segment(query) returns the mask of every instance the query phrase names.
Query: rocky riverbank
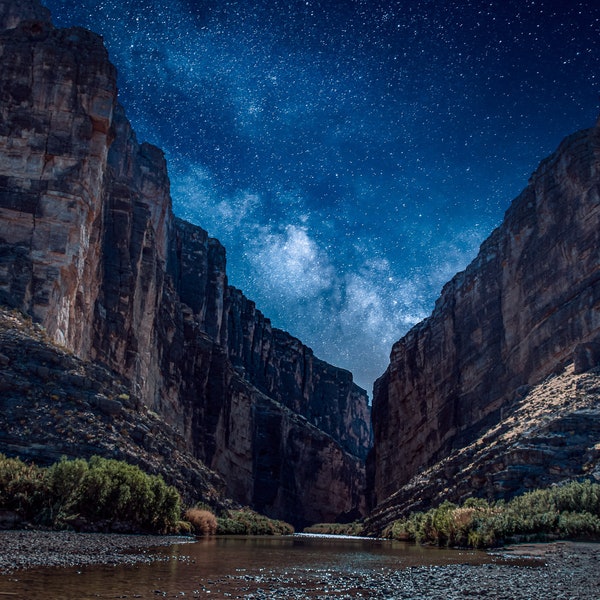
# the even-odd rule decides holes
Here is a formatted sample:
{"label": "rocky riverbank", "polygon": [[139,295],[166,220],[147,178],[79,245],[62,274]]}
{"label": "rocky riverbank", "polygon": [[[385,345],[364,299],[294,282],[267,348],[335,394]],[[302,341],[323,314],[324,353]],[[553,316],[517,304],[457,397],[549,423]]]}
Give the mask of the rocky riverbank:
{"label": "rocky riverbank", "polygon": [[[327,600],[333,598],[340,600],[362,599],[379,600],[455,600],[467,598],[486,598],[497,600],[600,600],[600,544],[577,544],[561,543],[516,546],[496,553],[499,561],[481,565],[465,564],[409,567],[395,570],[385,569],[338,574],[328,570],[295,571],[280,577],[272,577],[267,570],[256,576],[231,576],[232,580],[244,580],[246,587],[241,593],[230,597],[257,600],[283,599],[288,600],[310,598],[317,600]],[[225,596],[230,593],[223,580],[221,588]]]}
{"label": "rocky riverbank", "polygon": [[[600,544],[556,542],[514,546],[490,553],[490,561],[483,564],[448,564],[433,566],[407,566],[396,568],[338,567],[307,568],[300,566],[284,569],[265,564],[258,569],[241,569],[233,563],[229,575],[202,578],[194,567],[197,578],[193,592],[182,579],[179,588],[156,590],[163,597],[179,597],[183,593],[192,597],[266,599],[386,599],[434,599],[455,600],[470,597],[512,600],[549,599],[600,600]],[[102,564],[117,565],[170,559],[168,554],[154,553],[151,548],[185,541],[191,538],[156,536],[138,536],[9,531],[0,533],[0,570],[4,573],[43,566],[66,566]],[[192,557],[178,556],[179,561],[194,563]]]}
{"label": "rocky riverbank", "polygon": [[17,570],[48,566],[55,567],[64,567],[103,564],[107,565],[130,564],[141,562],[151,562],[160,558],[148,549],[159,546],[166,546],[178,543],[193,541],[190,537],[106,534],[40,531],[0,531],[0,574],[6,574]]}

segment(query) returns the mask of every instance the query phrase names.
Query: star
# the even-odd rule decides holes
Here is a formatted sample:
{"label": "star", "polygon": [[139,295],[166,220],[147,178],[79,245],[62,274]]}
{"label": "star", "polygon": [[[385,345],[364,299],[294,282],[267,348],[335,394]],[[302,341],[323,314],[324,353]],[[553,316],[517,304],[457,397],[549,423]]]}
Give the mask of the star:
{"label": "star", "polygon": [[164,149],[168,160],[175,214],[203,227],[227,247],[229,282],[242,290],[275,325],[298,337],[322,359],[352,371],[358,384],[370,391],[374,379],[385,370],[392,343],[430,312],[443,284],[470,262],[540,160],[553,151],[565,135],[593,124],[598,112],[600,5],[592,0],[564,3],[529,0],[394,2],[351,0],[325,4],[299,0],[216,1],[166,0],[46,0],[57,26],[81,25],[102,34],[119,74],[120,99],[139,137]]}

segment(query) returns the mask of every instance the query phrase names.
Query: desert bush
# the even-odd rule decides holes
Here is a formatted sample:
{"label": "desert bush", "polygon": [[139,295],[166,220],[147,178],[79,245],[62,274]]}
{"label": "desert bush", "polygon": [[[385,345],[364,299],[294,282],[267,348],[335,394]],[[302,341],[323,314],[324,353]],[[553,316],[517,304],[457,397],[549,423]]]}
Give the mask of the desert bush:
{"label": "desert bush", "polygon": [[567,537],[575,537],[600,536],[600,516],[586,512],[564,512],[559,515],[558,524],[558,530],[561,535]]}
{"label": "desert bush", "polygon": [[37,523],[41,521],[41,516],[47,491],[45,487],[44,474],[43,470],[33,464],[27,464],[17,458],[9,458],[0,453],[0,509],[15,512],[25,520]]}
{"label": "desert bush", "polygon": [[93,457],[88,461],[80,459],[72,460],[64,459],[47,468],[42,468],[0,455],[0,509],[14,511],[27,521],[39,525],[62,528],[76,525],[91,529],[109,529],[118,528],[123,531],[142,531],[166,533],[176,530],[180,515],[180,497],[175,488],[166,485],[161,477],[146,474],[137,467],[117,460]]}
{"label": "desert bush", "polygon": [[317,523],[303,529],[304,533],[310,533],[332,535],[362,536],[364,527],[361,522],[356,521],[352,523]]}
{"label": "desert bush", "polygon": [[395,522],[385,532],[388,537],[442,546],[491,547],[508,541],[531,540],[542,540],[548,538],[583,537],[597,539],[600,535],[600,484],[584,481],[532,491],[514,498],[509,502],[499,501],[491,505],[480,499],[468,499],[461,508],[447,502],[425,513],[416,513]]}
{"label": "desert bush", "polygon": [[386,528],[383,533],[383,537],[386,537],[402,541],[417,541],[419,532],[421,528],[421,524],[425,514],[421,512],[413,512],[408,517],[394,521],[391,525]]}
{"label": "desert bush", "polygon": [[105,521],[130,525],[132,530],[155,531],[166,533],[175,530],[180,517],[181,510],[179,493],[173,487],[167,486],[160,476],[148,475],[135,466],[116,460],[97,457],[90,458],[88,470],[81,482],[80,498],[77,506],[81,515],[93,521]]}
{"label": "desert bush", "polygon": [[65,526],[78,512],[77,506],[81,495],[81,483],[89,469],[88,462],[82,459],[70,460],[64,458],[46,469],[44,475],[47,492],[45,499],[44,516],[44,521],[55,527]]}
{"label": "desert bush", "polygon": [[294,529],[292,525],[283,521],[271,519],[248,508],[237,510],[229,510],[222,516],[217,519],[218,523],[217,534],[222,535],[290,535],[294,533]]}
{"label": "desert bush", "polygon": [[180,520],[177,524],[176,529],[174,533],[185,535],[193,535],[193,528],[190,522],[185,520]]}
{"label": "desert bush", "polygon": [[205,536],[211,536],[216,534],[217,530],[217,518],[211,511],[199,508],[191,508],[186,511],[185,518],[191,525],[193,530],[196,535]]}

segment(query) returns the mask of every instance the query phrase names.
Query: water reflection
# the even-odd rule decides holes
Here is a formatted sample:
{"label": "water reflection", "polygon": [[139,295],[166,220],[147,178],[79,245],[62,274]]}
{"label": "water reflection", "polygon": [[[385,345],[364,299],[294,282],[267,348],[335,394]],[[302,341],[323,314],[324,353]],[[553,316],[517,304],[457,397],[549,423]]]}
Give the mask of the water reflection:
{"label": "water reflection", "polygon": [[315,536],[255,537],[237,536],[203,539],[191,544],[176,544],[170,547],[157,549],[152,553],[160,557],[156,563],[117,567],[98,566],[61,569],[37,569],[0,577],[0,598],[16,598],[31,600],[75,600],[119,598],[237,598],[250,597],[257,590],[294,588],[308,590],[304,597],[310,597],[309,589],[325,590],[330,579],[388,569],[395,570],[417,565],[480,564],[493,560],[482,552],[429,549],[403,543],[384,540],[352,539],[338,539]]}

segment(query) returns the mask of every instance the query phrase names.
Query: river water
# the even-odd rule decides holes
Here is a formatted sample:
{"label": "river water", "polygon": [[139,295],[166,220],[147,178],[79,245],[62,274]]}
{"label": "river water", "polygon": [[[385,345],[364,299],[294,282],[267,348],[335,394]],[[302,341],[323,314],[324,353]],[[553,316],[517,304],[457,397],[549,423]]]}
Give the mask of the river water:
{"label": "river water", "polygon": [[387,581],[387,575],[415,566],[476,565],[496,563],[500,560],[482,552],[432,549],[386,540],[297,535],[281,537],[218,537],[151,550],[151,554],[159,557],[158,561],[124,566],[92,566],[73,568],[40,568],[19,572],[0,578],[0,598],[18,598],[24,600],[73,600],[131,598],[282,598],[354,598],[395,597],[380,590],[376,597],[370,582],[379,577],[378,581]]}

